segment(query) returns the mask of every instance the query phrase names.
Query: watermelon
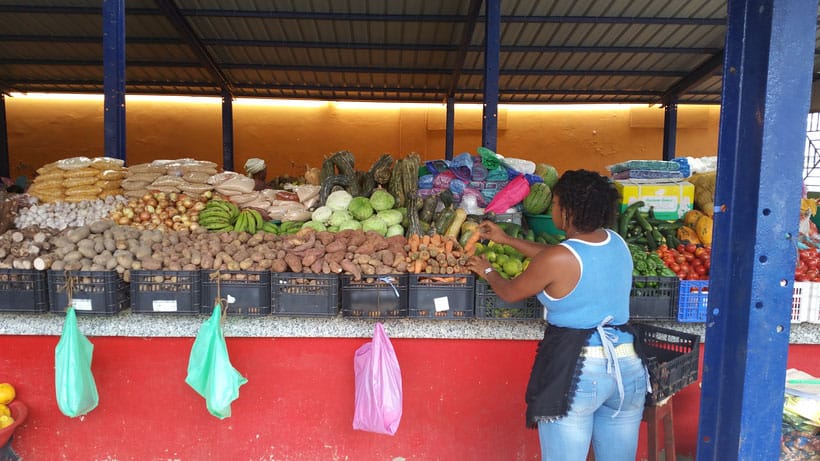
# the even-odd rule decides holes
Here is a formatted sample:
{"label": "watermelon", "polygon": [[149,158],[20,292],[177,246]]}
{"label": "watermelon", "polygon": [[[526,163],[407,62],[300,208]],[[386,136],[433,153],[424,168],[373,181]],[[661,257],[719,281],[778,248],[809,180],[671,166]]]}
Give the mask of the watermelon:
{"label": "watermelon", "polygon": [[534,174],[542,178],[545,184],[551,188],[557,183],[559,176],[556,169],[552,166],[548,164],[542,163],[538,163],[535,170]]}
{"label": "watermelon", "polygon": [[528,214],[534,215],[538,215],[542,214],[550,207],[552,199],[552,195],[550,187],[544,183],[535,183],[530,186],[530,192],[524,199],[522,203],[523,211]]}

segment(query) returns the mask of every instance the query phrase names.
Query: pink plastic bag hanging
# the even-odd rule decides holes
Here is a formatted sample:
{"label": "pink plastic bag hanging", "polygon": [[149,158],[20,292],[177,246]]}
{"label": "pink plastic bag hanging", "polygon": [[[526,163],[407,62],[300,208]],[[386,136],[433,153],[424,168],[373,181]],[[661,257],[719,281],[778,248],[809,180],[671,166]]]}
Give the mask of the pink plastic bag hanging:
{"label": "pink plastic bag hanging", "polygon": [[376,323],[372,341],[365,344],[356,351],[354,358],[355,384],[355,404],[353,424],[354,429],[390,435],[394,435],[397,431],[402,414],[402,386],[401,371],[392,344],[387,336],[381,323]]}
{"label": "pink plastic bag hanging", "polygon": [[530,188],[529,183],[522,173],[513,179],[500,191],[492,199],[485,209],[486,212],[493,212],[499,214],[505,213],[507,209],[519,203],[529,194]]}

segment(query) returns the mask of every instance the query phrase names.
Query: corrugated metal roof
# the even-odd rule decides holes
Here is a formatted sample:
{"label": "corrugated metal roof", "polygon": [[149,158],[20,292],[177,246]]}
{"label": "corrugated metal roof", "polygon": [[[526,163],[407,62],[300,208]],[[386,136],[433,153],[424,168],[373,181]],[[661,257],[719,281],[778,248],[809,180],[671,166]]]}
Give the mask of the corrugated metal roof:
{"label": "corrugated metal roof", "polygon": [[[126,5],[126,91],[132,93],[218,95],[226,85],[234,96],[368,100],[441,101],[451,92],[457,102],[483,101],[484,73],[484,2],[473,0],[444,1],[318,0],[227,1],[223,0],[129,0]],[[613,1],[507,0],[501,3],[499,102],[551,103],[556,102],[660,102],[664,96],[677,96],[679,103],[719,103],[721,62],[727,12],[725,1],[711,0],[617,0]],[[0,0],[0,90],[103,92],[102,13],[99,0],[56,0],[32,2]]]}

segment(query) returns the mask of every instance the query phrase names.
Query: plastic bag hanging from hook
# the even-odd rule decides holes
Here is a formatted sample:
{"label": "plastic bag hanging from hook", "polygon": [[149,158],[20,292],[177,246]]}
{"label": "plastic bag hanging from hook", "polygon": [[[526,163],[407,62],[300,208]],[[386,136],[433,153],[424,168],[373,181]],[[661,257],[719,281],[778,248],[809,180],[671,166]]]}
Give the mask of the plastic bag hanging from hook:
{"label": "plastic bag hanging from hook", "polygon": [[206,400],[206,407],[210,413],[218,418],[223,419],[231,416],[231,403],[238,398],[240,386],[246,383],[247,379],[234,368],[230,361],[222,328],[222,317],[223,311],[221,303],[216,302],[214,306],[213,312],[210,318],[204,322],[197,335],[190,354],[187,373],[185,382],[190,386]]}
{"label": "plastic bag hanging from hook", "polygon": [[57,403],[61,412],[67,416],[72,417],[84,415],[96,408],[99,402],[99,397],[94,377],[91,368],[93,349],[93,344],[80,331],[78,327],[76,313],[73,307],[73,278],[67,278],[66,291],[68,298],[68,307],[61,337],[55,349],[55,386]]}
{"label": "plastic bag hanging from hook", "polygon": [[376,323],[372,341],[365,344],[356,351],[354,358],[355,384],[355,403],[353,425],[354,429],[390,435],[394,435],[398,428],[402,414],[402,401],[403,397],[401,371],[392,345],[381,323]]}

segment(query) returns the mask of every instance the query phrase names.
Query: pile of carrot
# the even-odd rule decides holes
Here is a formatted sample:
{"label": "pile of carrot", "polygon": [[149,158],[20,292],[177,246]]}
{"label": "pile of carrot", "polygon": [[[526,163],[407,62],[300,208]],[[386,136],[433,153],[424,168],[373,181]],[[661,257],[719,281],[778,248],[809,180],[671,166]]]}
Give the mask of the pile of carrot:
{"label": "pile of carrot", "polygon": [[432,236],[427,235],[421,236],[414,234],[408,238],[406,247],[407,255],[406,259],[408,272],[416,274],[458,274],[467,272],[466,266],[468,257],[463,252],[454,237],[449,237],[436,234]]}

